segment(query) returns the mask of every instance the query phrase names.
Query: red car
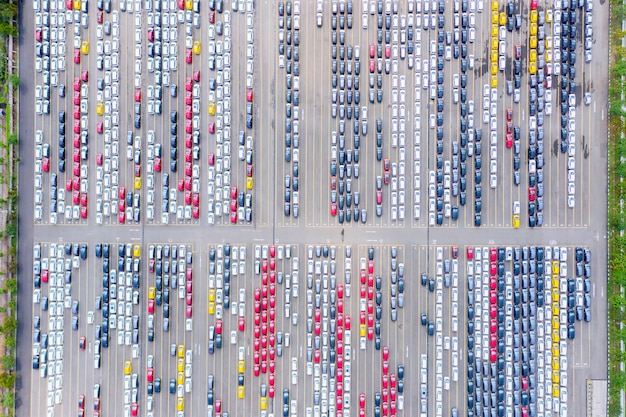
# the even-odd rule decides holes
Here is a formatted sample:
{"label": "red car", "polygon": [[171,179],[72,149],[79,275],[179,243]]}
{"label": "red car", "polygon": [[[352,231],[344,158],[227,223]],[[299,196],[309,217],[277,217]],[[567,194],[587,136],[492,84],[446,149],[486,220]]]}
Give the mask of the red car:
{"label": "red car", "polygon": [[473,246],[468,246],[466,249],[466,255],[468,260],[472,260],[474,257],[474,250]]}
{"label": "red car", "polygon": [[211,10],[209,12],[209,23],[214,24],[215,22],[215,11]]}
{"label": "red car", "polygon": [[67,191],[71,191],[72,189],[72,181],[71,179],[67,179],[65,185],[66,192]]}
{"label": "red car", "polygon": [[187,318],[191,318],[192,316],[192,306],[187,306],[186,309],[186,316]]}
{"label": "red car", "polygon": [[193,80],[196,82],[200,82],[201,74],[200,69],[194,69],[193,74]]}
{"label": "red car", "polygon": [[37,29],[36,34],[36,41],[38,42],[42,42],[42,31],[41,29]]}
{"label": "red car", "polygon": [[[152,299],[151,298],[148,302],[148,313],[153,314],[154,314],[155,301]],[[121,211],[120,212],[121,214]]]}
{"label": "red car", "polygon": [[198,206],[194,206],[193,208],[192,206],[192,216],[194,219],[198,219],[199,217],[200,211]]}
{"label": "red car", "polygon": [[88,69],[83,69],[81,72],[81,78],[83,82],[88,82],[89,77],[89,73]]}
{"label": "red car", "polygon": [[242,332],[245,330],[245,317],[240,317],[238,320],[239,331],[243,331]]}
{"label": "red car", "polygon": [[385,58],[390,58],[391,50],[391,49],[390,45],[387,45],[385,51]]}
{"label": "red car", "polygon": [[81,57],[80,50],[79,48],[75,48],[74,51],[74,63],[76,64],[80,64],[81,62]]}
{"label": "red car", "polygon": [[134,98],[135,102],[141,102],[142,100],[142,93],[140,88],[136,88],[134,94]]}
{"label": "red car", "polygon": [[214,121],[210,121],[208,125],[208,127],[209,133],[214,134],[216,129],[215,127],[215,123]]}
{"label": "red car", "polygon": [[331,203],[331,207],[330,212],[331,216],[333,216],[333,217],[337,215],[337,203]]}
{"label": "red car", "polygon": [[[192,92],[192,86],[193,86],[192,82],[192,78],[191,77],[187,77],[186,79],[185,86],[186,91]],[[190,51],[189,49],[188,51]]]}
{"label": "red car", "polygon": [[151,27],[148,31],[147,36],[148,34],[148,40],[151,42],[155,41],[154,40],[154,32],[152,28]]}
{"label": "red car", "polygon": [[[74,91],[79,92],[81,87],[80,77],[75,77],[74,80]],[[80,96],[79,94],[79,98],[80,100]]]}
{"label": "red car", "polygon": [[253,89],[249,88],[246,91],[246,101],[249,102],[253,102],[254,96],[254,94]]}
{"label": "red car", "polygon": [[377,190],[376,193],[376,200],[377,204],[381,204],[382,202],[382,192],[381,190]]}
{"label": "red car", "polygon": [[148,368],[147,373],[147,382],[152,383],[154,380],[154,369],[152,368]]}
{"label": "red car", "polygon": [[161,158],[157,157],[156,157],[154,161],[154,170],[157,172],[161,172],[162,166]]}
{"label": "red car", "polygon": [[191,105],[193,101],[193,97],[191,92],[190,91],[186,91],[185,96],[185,104],[187,105]]}
{"label": "red car", "polygon": [[192,306],[193,302],[193,297],[191,293],[188,293],[186,296],[186,302],[187,306]]}
{"label": "red car", "polygon": [[192,134],[193,128],[192,121],[190,120],[186,120],[185,123],[185,132],[190,134],[191,132]]}
{"label": "red car", "polygon": [[365,398],[366,398],[364,393],[361,393],[359,397],[359,405],[361,408],[365,408]]}
{"label": "red car", "polygon": [[179,10],[184,10],[185,8],[185,1],[183,0],[178,0],[178,6]]}
{"label": "red car", "polygon": [[97,133],[102,134],[103,132],[103,123],[102,121],[98,121],[96,125],[97,131]]}
{"label": "red car", "polygon": [[519,43],[515,45],[515,59],[520,59],[521,57],[521,43],[520,45]]}
{"label": "red car", "polygon": [[[75,91],[73,97],[73,101],[74,105],[80,105],[81,95],[79,91]],[[80,82],[79,85],[80,87]]]}
{"label": "red car", "polygon": [[73,129],[74,133],[80,133],[80,120],[76,119],[73,124]]}
{"label": "red car", "polygon": [[375,54],[375,47],[374,43],[370,43],[369,48],[369,54],[370,58],[374,58]]}
{"label": "red car", "polygon": [[513,144],[513,137],[511,133],[508,133],[506,136],[506,147],[508,148],[512,148]]}
{"label": "red car", "polygon": [[86,207],[88,203],[88,194],[86,193],[82,193],[80,197],[80,202],[81,206]]}
{"label": "red car", "polygon": [[193,58],[192,50],[188,48],[187,48],[185,52],[185,60],[187,64],[192,64]]}
{"label": "red car", "polygon": [[[73,165],[73,173],[77,178],[80,174],[80,162],[74,162]],[[80,185],[80,181],[78,178],[78,182]],[[75,189],[77,188],[76,186]]]}
{"label": "red car", "polygon": [[131,415],[134,417],[136,417],[138,414],[138,404],[136,403],[132,403],[131,408]]}
{"label": "red car", "polygon": [[536,200],[536,191],[535,187],[529,187],[528,192],[528,200],[532,202]]}
{"label": "red car", "polygon": [[42,160],[42,168],[44,172],[49,172],[50,167],[50,163],[49,158],[45,157]]}
{"label": "red car", "polygon": [[98,11],[97,14],[97,23],[102,24],[103,22],[103,13],[102,11]]}
{"label": "red car", "polygon": [[376,62],[374,58],[370,58],[369,63],[369,69],[370,73],[374,73],[375,72]]}

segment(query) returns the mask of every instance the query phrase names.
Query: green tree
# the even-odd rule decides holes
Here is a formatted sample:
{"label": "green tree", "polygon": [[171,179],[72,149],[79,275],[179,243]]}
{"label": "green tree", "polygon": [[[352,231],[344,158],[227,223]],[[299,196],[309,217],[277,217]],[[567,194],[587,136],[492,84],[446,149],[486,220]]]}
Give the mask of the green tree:
{"label": "green tree", "polygon": [[14,355],[10,354],[4,356],[2,356],[0,360],[0,363],[2,367],[5,371],[10,371],[14,369],[15,367],[16,360]]}
{"label": "green tree", "polygon": [[621,21],[625,19],[626,19],[626,7],[622,4],[617,4],[619,5],[612,6],[611,9],[611,13],[615,18],[617,21]]}
{"label": "green tree", "polygon": [[626,60],[624,59],[619,59],[615,64],[611,70],[614,75],[619,76],[625,76],[626,74]]}
{"label": "green tree", "polygon": [[18,284],[17,283],[17,279],[13,278],[10,278],[6,280],[5,284],[5,288],[11,293],[16,293],[17,291]]}
{"label": "green tree", "polygon": [[5,334],[14,334],[17,329],[17,320],[15,317],[9,316],[10,317],[6,317],[2,326],[2,329]]}
{"label": "green tree", "polygon": [[5,407],[9,409],[13,409],[15,405],[15,397],[13,392],[11,391],[7,391],[4,395],[2,399],[2,403]]}
{"label": "green tree", "polygon": [[16,74],[14,73],[9,76],[9,81],[13,87],[14,88],[18,88],[21,82],[19,76]]}
{"label": "green tree", "polygon": [[10,36],[17,37],[17,32],[18,34],[16,27],[9,23],[5,22],[0,22],[0,34],[7,36]]}
{"label": "green tree", "polygon": [[11,349],[15,349],[16,345],[16,338],[12,335],[10,335],[5,338],[5,344],[7,348]]}
{"label": "green tree", "polygon": [[5,388],[13,388],[15,383],[16,375],[17,374],[13,373],[9,374],[9,373],[4,372],[0,374],[0,387]]}
{"label": "green tree", "polygon": [[18,138],[17,133],[13,132],[7,136],[7,143],[10,145],[17,145],[18,143]]}

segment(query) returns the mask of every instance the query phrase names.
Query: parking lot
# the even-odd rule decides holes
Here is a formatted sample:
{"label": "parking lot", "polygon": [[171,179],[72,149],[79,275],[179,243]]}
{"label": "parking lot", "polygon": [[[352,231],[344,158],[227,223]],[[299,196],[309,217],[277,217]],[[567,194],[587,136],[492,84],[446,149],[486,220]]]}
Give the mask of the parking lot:
{"label": "parking lot", "polygon": [[594,0],[503,2],[472,0],[277,1],[269,5],[251,1],[146,0],[140,1],[33,0],[33,18],[22,22],[35,65],[20,70],[21,114],[33,114],[33,122],[20,124],[21,138],[35,137],[34,149],[21,140],[21,168],[35,175],[22,177],[21,212],[20,249],[20,265],[34,285],[19,293],[30,308],[21,310],[19,345],[32,345],[32,355],[22,348],[17,362],[29,364],[17,415],[164,415],[431,415],[582,415],[586,402],[586,380],[606,378],[604,349],[591,351],[591,341],[605,339],[605,197],[606,138],[591,133],[607,131],[604,80],[606,35],[596,28],[608,9]]}

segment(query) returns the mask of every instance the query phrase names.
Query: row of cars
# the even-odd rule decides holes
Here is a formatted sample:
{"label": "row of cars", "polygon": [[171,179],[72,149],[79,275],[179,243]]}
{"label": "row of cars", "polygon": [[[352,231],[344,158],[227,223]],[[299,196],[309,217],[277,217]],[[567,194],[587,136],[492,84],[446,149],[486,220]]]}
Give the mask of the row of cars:
{"label": "row of cars", "polygon": [[[330,215],[337,218],[339,224],[348,223],[353,220],[365,224],[367,220],[367,211],[359,190],[359,180],[361,168],[361,137],[367,134],[367,106],[360,107],[361,101],[360,77],[361,73],[360,46],[348,44],[344,39],[348,30],[352,29],[352,2],[340,2],[338,7],[337,2],[333,2],[331,20],[332,41],[331,50],[331,101],[331,116],[337,120],[336,130],[331,131],[330,146]],[[382,143],[379,144],[378,161],[382,159]],[[379,211],[382,216],[382,204]],[[382,99],[382,90],[379,89]]]}
{"label": "row of cars", "polygon": [[[232,21],[237,15],[228,11],[220,12],[214,7],[210,7],[209,16],[209,33],[215,32],[215,40],[209,41],[209,80],[208,111],[210,118],[208,129],[215,139],[215,151],[208,154],[208,224],[214,224],[216,219],[227,215],[231,224],[250,223],[252,219],[252,191],[254,187],[253,156],[254,147],[252,135],[246,135],[244,127],[238,133],[237,143],[232,138],[236,119],[231,117],[231,27]],[[238,11],[245,13],[246,25],[246,87],[245,91],[246,119],[246,129],[253,130],[254,93],[253,88],[254,56],[253,9],[251,3]],[[245,162],[245,192],[239,192],[236,182],[240,175],[231,175],[238,172],[236,160]],[[235,147],[238,151],[235,158]],[[232,196],[232,189],[236,190]]]}
{"label": "row of cars", "polygon": [[300,205],[299,198],[299,183],[300,123],[300,76],[299,71],[300,59],[300,0],[289,1],[278,3],[278,52],[279,68],[285,68],[286,73],[285,78],[285,107],[284,144],[285,148],[284,155],[285,163],[291,166],[284,178],[284,196],[283,211],[285,216],[298,217]]}
{"label": "row of cars", "polygon": [[[436,274],[434,278],[428,278],[426,273],[421,273],[421,282],[424,287],[428,286],[431,293],[436,294],[435,307],[435,319],[429,318],[429,314],[425,312],[421,313],[421,325],[426,327],[427,334],[434,337],[436,342],[435,371],[435,399],[434,406],[437,415],[442,415],[443,405],[443,390],[450,391],[452,382],[457,383],[459,379],[459,345],[457,336],[459,329],[459,275],[458,246],[450,246],[449,257],[444,256],[444,247],[439,246],[435,248]],[[421,354],[420,361],[420,416],[428,415],[428,387],[429,375],[428,354]],[[444,310],[444,303],[450,303],[450,308],[445,310],[451,313],[444,318],[450,320],[451,324],[449,328],[451,333],[445,336],[443,332]],[[449,374],[444,376],[443,355],[445,351],[450,351],[451,365],[448,369]],[[450,290],[449,296],[444,302],[444,291]],[[451,408],[451,414],[455,416],[456,408]],[[429,368],[432,370],[432,363]]]}
{"label": "row of cars", "polygon": [[[194,40],[194,30],[200,29],[200,2],[196,0],[178,2],[158,1],[145,5],[148,12],[147,27],[147,64],[149,84],[146,89],[148,115],[162,115],[166,95],[170,95],[169,129],[164,132],[148,130],[148,138],[146,172],[147,197],[146,206],[146,217],[148,221],[155,222],[160,220],[161,224],[169,224],[172,220],[179,223],[192,221],[200,217],[200,171],[197,163],[200,159],[200,85],[194,87],[192,96],[192,79],[199,83],[201,74],[200,69],[192,69],[186,72],[193,75],[185,80],[185,90],[180,92],[175,80],[178,72],[178,59],[179,26],[184,27],[184,61],[187,67],[193,64],[194,55],[200,55],[202,47],[200,40]],[[184,114],[184,123],[179,120],[176,102],[185,93]],[[141,107],[143,86],[136,84],[135,100]],[[184,154],[180,146],[179,138],[183,133],[185,137]],[[160,178],[160,194],[156,178]]]}
{"label": "row of cars", "polygon": [[[87,246],[83,244],[72,243],[60,244],[49,244],[46,252],[43,244],[36,242],[33,246],[33,270],[34,278],[33,301],[36,310],[33,315],[33,326],[32,369],[47,381],[47,401],[46,405],[48,415],[54,415],[55,407],[63,403],[64,377],[63,347],[65,338],[65,310],[71,310],[71,326],[73,331],[79,331],[79,302],[76,297],[72,298],[72,279],[76,280],[80,278],[80,268],[87,257]],[[85,349],[85,337],[80,337],[79,342],[79,349]],[[88,312],[87,317],[88,324],[93,324],[93,312]]]}
{"label": "row of cars", "polygon": [[[468,409],[472,415],[482,415],[487,410],[502,415],[514,413],[524,415],[566,413],[568,400],[567,351],[568,340],[574,339],[576,332],[576,309],[580,307],[582,321],[584,313],[590,321],[590,311],[582,313],[590,307],[591,269],[582,267],[591,261],[591,252],[584,248],[574,248],[575,260],[581,275],[578,279],[567,278],[568,248],[527,246],[523,247],[467,247],[467,288],[468,292],[467,323],[467,379]],[[586,272],[590,276],[582,278]]]}
{"label": "row of cars", "polygon": [[[431,40],[427,50],[430,58],[420,61],[422,50],[420,31],[416,32],[415,72],[414,77],[416,96],[415,108],[421,110],[419,87],[428,91],[430,99],[436,101],[436,110],[429,115],[428,127],[436,132],[436,168],[428,172],[428,222],[431,226],[443,224],[445,218],[457,221],[459,214],[459,207],[467,204],[468,171],[469,159],[474,157],[474,225],[478,226],[482,224],[482,138],[482,130],[475,121],[474,101],[468,98],[468,79],[474,67],[475,58],[469,51],[475,41],[476,11],[474,2],[454,2],[452,18],[452,29],[446,32],[445,3],[439,2],[436,9],[430,8],[431,22],[437,15],[437,26],[430,29],[436,29],[436,40]],[[458,105],[459,111],[458,137],[452,138],[451,145],[451,159],[444,159],[444,110],[445,106],[444,91],[444,68],[446,61],[459,66],[461,73],[454,73],[452,79],[452,105]],[[497,184],[497,163],[495,159],[497,152],[495,146],[490,146],[490,187],[494,188]],[[419,149],[420,133],[415,131],[415,170],[419,168]],[[428,9],[424,3],[424,24],[426,29],[428,18]],[[491,120],[491,128],[495,129],[497,122],[494,114]]]}

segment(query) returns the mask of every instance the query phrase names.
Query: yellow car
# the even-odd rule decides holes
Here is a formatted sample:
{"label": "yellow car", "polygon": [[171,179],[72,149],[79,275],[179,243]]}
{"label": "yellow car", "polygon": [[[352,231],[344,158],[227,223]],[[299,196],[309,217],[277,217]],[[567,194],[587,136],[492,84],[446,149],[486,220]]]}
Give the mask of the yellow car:
{"label": "yellow car", "polygon": [[193,50],[194,54],[199,55],[201,52],[201,42],[199,41],[195,41],[193,44]]}
{"label": "yellow car", "polygon": [[499,15],[497,11],[492,11],[492,18],[491,20],[492,24],[497,24],[499,20]]}
{"label": "yellow car", "polygon": [[239,360],[238,363],[238,373],[244,373],[245,371],[245,361],[243,360]]}
{"label": "yellow car", "polygon": [[530,35],[530,39],[529,44],[530,48],[536,49],[537,47],[537,36],[533,36],[535,35],[531,36]]}
{"label": "yellow car", "polygon": [[216,106],[214,102],[209,102],[208,109],[209,116],[210,115],[215,115],[216,111]]}
{"label": "yellow car", "polygon": [[156,291],[154,286],[150,286],[149,289],[148,296],[150,300],[154,300],[155,298],[155,291]]}
{"label": "yellow car", "polygon": [[[552,274],[554,275],[558,275],[559,273],[559,262],[557,261],[552,261]],[[558,280],[557,278],[557,282],[558,283]],[[557,284],[557,286],[559,285]]]}
{"label": "yellow car", "polygon": [[360,337],[366,337],[367,333],[367,328],[365,324],[360,324]]}
{"label": "yellow car", "polygon": [[177,357],[180,358],[184,358],[185,354],[185,348],[184,344],[181,344],[177,346]]}
{"label": "yellow car", "polygon": [[560,342],[560,337],[559,330],[557,329],[553,329],[552,334],[552,341],[557,343]]}
{"label": "yellow car", "polygon": [[496,50],[492,50],[491,53],[491,62],[496,63],[494,62],[498,62],[498,51]]}
{"label": "yellow car", "polygon": [[553,370],[552,381],[553,379],[553,396],[557,397],[558,399],[559,395],[560,373],[556,371]]}
{"label": "yellow car", "polygon": [[248,190],[252,190],[254,186],[254,181],[253,177],[247,177],[246,180],[246,187]]}
{"label": "yellow car", "polygon": [[559,345],[553,344],[552,348],[552,352],[553,358],[557,358],[557,361],[560,354],[560,350],[558,346]]}
{"label": "yellow car", "polygon": [[208,292],[208,300],[209,302],[213,302],[215,301],[216,291],[215,289],[211,288],[210,288]]}
{"label": "yellow car", "polygon": [[492,75],[491,78],[491,88],[497,88],[498,84],[498,79],[497,75]]}
{"label": "yellow car", "polygon": [[141,177],[135,177],[134,180],[134,187],[136,190],[140,190],[142,186],[142,181]]}
{"label": "yellow car", "polygon": [[492,33],[491,31],[492,38],[496,38],[497,39],[499,35],[499,28],[497,24],[492,24]]}
{"label": "yellow car", "polygon": [[245,391],[244,386],[238,386],[237,393],[239,399],[243,399],[245,395]]}
{"label": "yellow car", "polygon": [[492,0],[492,11],[497,11],[499,7],[498,1],[496,0]]}
{"label": "yellow car", "polygon": [[554,372],[559,372],[560,370],[560,360],[558,356],[557,357],[553,357],[552,364],[553,373]]}
{"label": "yellow car", "polygon": [[537,60],[537,50],[535,49],[531,49],[529,53],[530,61],[531,62],[536,62]]}
{"label": "yellow car", "polygon": [[180,372],[178,372],[177,375],[177,384],[179,385],[183,385],[184,383],[184,373]]}
{"label": "yellow car", "polygon": [[82,7],[81,0],[74,0],[73,3],[74,10],[81,10],[81,5]]}
{"label": "yellow car", "polygon": [[506,25],[507,19],[506,14],[504,12],[500,12],[499,17],[499,24],[502,26]]}
{"label": "yellow car", "polygon": [[553,54],[552,50],[549,49],[545,51],[545,59],[547,63],[551,63],[552,62]]}
{"label": "yellow car", "polygon": [[96,113],[99,115],[103,115],[104,111],[104,106],[103,102],[97,102],[96,109]]}
{"label": "yellow car", "polygon": [[553,14],[552,10],[547,10],[545,13],[545,20],[547,23],[551,23],[553,19]]}
{"label": "yellow car", "polygon": [[537,72],[537,66],[536,62],[529,62],[529,72],[531,75],[535,75]]}
{"label": "yellow car", "polygon": [[530,35],[537,35],[538,30],[538,26],[537,23],[530,23],[529,30]]}
{"label": "yellow car", "polygon": [[141,253],[141,248],[139,244],[135,244],[133,247],[133,256],[136,257],[140,257]]}
{"label": "yellow car", "polygon": [[186,10],[192,10],[193,6],[193,1],[191,0],[185,0],[185,6]]}
{"label": "yellow car", "polygon": [[267,406],[267,397],[261,397],[260,402],[260,406],[261,410],[266,410]]}
{"label": "yellow car", "polygon": [[184,372],[185,364],[185,362],[183,358],[178,358],[177,361],[177,371],[180,372]]}
{"label": "yellow car", "polygon": [[535,9],[534,9],[530,11],[530,19],[531,23],[537,23],[538,19],[538,11]]}
{"label": "yellow car", "polygon": [[515,214],[514,216],[513,214],[513,227],[517,229],[518,228],[520,227],[520,216],[519,214]]}
{"label": "yellow car", "polygon": [[491,65],[491,73],[492,75],[496,75],[498,72],[498,64],[496,62],[492,62]]}
{"label": "yellow car", "polygon": [[130,375],[132,372],[132,362],[128,360],[124,362],[124,371],[125,375]]}
{"label": "yellow car", "polygon": [[184,411],[184,399],[183,397],[179,397],[178,399],[177,397],[177,411]]}
{"label": "yellow car", "polygon": [[[559,317],[557,316],[552,316],[552,328],[558,328],[560,323],[559,321]],[[558,356],[558,351],[557,353],[557,358]]]}
{"label": "yellow car", "polygon": [[[552,289],[558,293],[559,281],[559,280],[558,276],[552,278]],[[553,294],[553,298],[554,300],[554,296]],[[558,299],[559,298],[555,299],[558,300]]]}
{"label": "yellow car", "polygon": [[215,314],[215,303],[213,302],[209,302],[208,305],[208,314],[212,315]]}
{"label": "yellow car", "polygon": [[84,40],[81,44],[81,52],[86,55],[89,54],[89,41]]}
{"label": "yellow car", "polygon": [[492,37],[491,44],[491,50],[497,52],[499,47],[499,41],[497,37]]}

